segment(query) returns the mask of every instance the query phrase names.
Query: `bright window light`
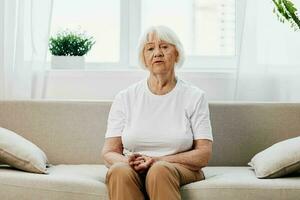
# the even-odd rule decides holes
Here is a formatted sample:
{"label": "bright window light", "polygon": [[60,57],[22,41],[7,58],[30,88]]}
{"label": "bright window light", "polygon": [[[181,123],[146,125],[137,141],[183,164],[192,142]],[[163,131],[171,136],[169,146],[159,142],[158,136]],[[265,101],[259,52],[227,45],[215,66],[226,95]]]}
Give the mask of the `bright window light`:
{"label": "bright window light", "polygon": [[89,36],[93,36],[96,42],[91,51],[87,54],[86,59],[87,62],[119,62],[120,56],[120,0],[80,0],[76,1],[72,0],[55,0],[53,7],[51,31],[51,35],[55,34],[59,31],[66,29],[85,31]]}
{"label": "bright window light", "polygon": [[141,3],[141,26],[142,30],[152,25],[166,25],[173,29],[179,36],[183,43],[187,54],[191,56],[235,56],[235,0],[157,0],[142,0]]}
{"label": "bright window light", "polygon": [[52,35],[63,29],[68,29],[86,31],[88,35],[93,36],[96,41],[96,43],[86,57],[86,67],[95,69],[106,68],[129,68],[134,69],[138,68],[136,47],[140,33],[148,27],[155,25],[166,25],[173,29],[178,35],[183,43],[187,56],[185,67],[196,68],[230,68],[236,66],[239,42],[237,34],[240,29],[241,25],[238,20],[237,14],[241,14],[236,9],[238,1],[234,0],[108,0],[54,0],[51,29],[51,35]]}

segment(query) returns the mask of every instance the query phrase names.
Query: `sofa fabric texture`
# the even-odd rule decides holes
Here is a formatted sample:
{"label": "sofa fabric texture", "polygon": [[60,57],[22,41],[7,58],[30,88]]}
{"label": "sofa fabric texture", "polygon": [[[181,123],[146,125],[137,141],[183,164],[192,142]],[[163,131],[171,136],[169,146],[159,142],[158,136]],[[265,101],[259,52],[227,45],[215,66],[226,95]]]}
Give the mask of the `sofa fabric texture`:
{"label": "sofa fabric texture", "polygon": [[22,171],[18,171],[8,167],[3,167],[0,171],[0,193],[1,199],[9,199],[36,200],[40,199],[51,200],[80,200],[84,199],[93,200],[102,200],[107,199],[106,192],[106,186],[103,181],[107,170],[105,166],[101,165],[57,165],[49,167],[49,174],[40,174],[26,173]]}
{"label": "sofa fabric texture", "polygon": [[[0,193],[1,199],[19,199],[30,200],[35,199],[58,200],[64,199],[69,200],[79,200],[83,199],[94,200],[101,200],[108,199],[105,182],[105,176],[108,169],[102,165],[56,165],[49,168],[49,175],[28,173],[17,171],[7,167],[0,170]],[[299,177],[286,177],[278,179],[259,179],[254,176],[253,171],[250,167],[206,167],[202,169],[206,176],[206,180],[185,185],[181,189],[181,194],[184,199],[189,199],[196,200],[203,199],[216,200],[221,199],[228,200],[253,199],[296,200],[299,196],[300,184]]]}
{"label": "sofa fabric texture", "polygon": [[[38,146],[44,151],[51,165],[48,170],[49,174],[40,174],[28,173],[5,166],[0,166],[0,195],[2,200],[19,199],[45,199],[54,200],[58,199],[71,200],[77,199],[86,200],[107,199],[107,192],[105,184],[105,175],[107,170],[100,155],[103,144],[107,118],[111,102],[91,101],[0,101],[0,127],[14,131]],[[253,169],[247,165],[253,156],[274,144],[287,139],[296,137],[300,135],[300,103],[238,103],[210,102],[209,107],[214,139],[212,158],[208,166],[202,169],[207,179],[186,185],[181,188],[182,199],[191,200],[201,199],[212,200],[257,199],[294,200],[300,196],[300,174],[291,175],[280,178],[262,179],[257,178]]]}

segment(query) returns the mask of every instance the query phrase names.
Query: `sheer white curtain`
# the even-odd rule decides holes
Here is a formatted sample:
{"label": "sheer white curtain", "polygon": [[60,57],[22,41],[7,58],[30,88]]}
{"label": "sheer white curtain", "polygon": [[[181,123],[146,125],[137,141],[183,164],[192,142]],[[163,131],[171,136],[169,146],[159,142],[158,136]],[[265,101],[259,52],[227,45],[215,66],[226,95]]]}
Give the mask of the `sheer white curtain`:
{"label": "sheer white curtain", "polygon": [[[278,21],[275,14],[272,11],[274,7],[271,0],[247,0],[246,5],[245,21],[243,33],[239,67],[237,73],[236,100],[247,101],[300,101],[300,31],[295,32],[287,23],[283,24]],[[300,9],[300,0],[293,0],[297,8]]]}
{"label": "sheer white curtain", "polygon": [[0,0],[0,99],[21,99],[42,98],[44,85],[44,75],[46,64],[46,59],[48,44],[48,40],[53,0]]}

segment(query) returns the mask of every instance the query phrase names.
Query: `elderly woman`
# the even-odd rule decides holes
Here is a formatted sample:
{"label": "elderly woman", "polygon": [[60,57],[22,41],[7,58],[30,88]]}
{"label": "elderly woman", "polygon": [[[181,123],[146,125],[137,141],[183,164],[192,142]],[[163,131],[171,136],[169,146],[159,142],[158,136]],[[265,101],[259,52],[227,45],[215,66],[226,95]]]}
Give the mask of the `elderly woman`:
{"label": "elderly woman", "polygon": [[207,165],[212,151],[212,135],[209,114],[208,104],[205,98],[205,93],[193,85],[182,80],[175,75],[175,67],[180,67],[185,59],[182,45],[175,33],[166,26],[150,27],[142,36],[139,44],[140,62],[149,72],[149,76],[117,94],[111,108],[108,119],[106,138],[102,153],[106,165],[109,169],[106,178],[106,182],[111,200],[138,200],[146,198],[154,199],[171,200],[181,199],[180,192],[180,186],[196,181],[204,180],[204,176],[201,168]]}

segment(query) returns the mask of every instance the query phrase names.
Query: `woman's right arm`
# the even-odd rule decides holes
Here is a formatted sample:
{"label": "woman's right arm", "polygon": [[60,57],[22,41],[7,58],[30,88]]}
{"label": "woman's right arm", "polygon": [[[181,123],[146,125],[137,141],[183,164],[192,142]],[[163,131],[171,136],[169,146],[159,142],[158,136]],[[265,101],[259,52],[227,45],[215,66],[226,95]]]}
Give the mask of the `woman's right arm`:
{"label": "woman's right arm", "polygon": [[102,157],[104,161],[104,163],[108,168],[115,163],[120,162],[128,163],[128,159],[123,155],[123,147],[121,139],[121,137],[113,137],[109,138],[106,138],[104,144],[102,151]]}

